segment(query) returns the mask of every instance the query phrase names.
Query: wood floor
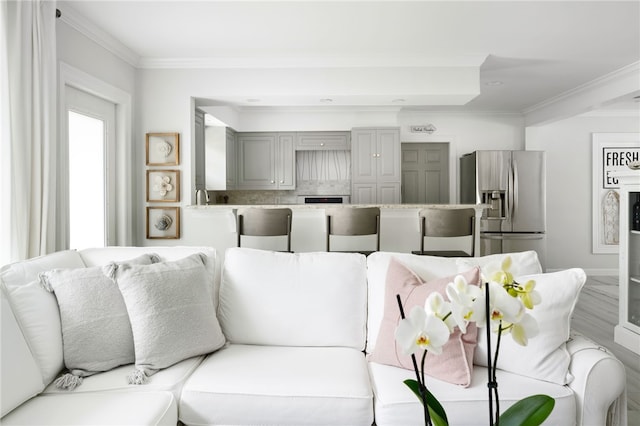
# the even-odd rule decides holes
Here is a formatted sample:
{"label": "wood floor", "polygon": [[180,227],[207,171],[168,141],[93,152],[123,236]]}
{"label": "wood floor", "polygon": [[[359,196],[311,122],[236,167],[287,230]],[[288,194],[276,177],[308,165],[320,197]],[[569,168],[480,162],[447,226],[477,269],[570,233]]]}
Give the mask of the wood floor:
{"label": "wood floor", "polygon": [[606,347],[625,365],[627,374],[628,418],[628,426],[640,426],[640,356],[614,342],[614,328],[618,321],[618,277],[593,276],[589,277],[581,293],[572,318],[572,329],[577,332]]}

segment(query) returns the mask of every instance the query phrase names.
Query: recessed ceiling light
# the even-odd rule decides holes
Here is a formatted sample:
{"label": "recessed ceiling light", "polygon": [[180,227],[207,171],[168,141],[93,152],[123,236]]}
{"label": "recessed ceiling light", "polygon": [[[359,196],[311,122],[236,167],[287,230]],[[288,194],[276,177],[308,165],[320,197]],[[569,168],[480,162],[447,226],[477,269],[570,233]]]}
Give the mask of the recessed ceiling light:
{"label": "recessed ceiling light", "polygon": [[487,86],[498,86],[503,84],[503,82],[499,80],[492,80],[494,81],[490,81],[483,83]]}
{"label": "recessed ceiling light", "polygon": [[256,98],[250,98],[245,100],[248,102],[251,103],[256,103],[261,101],[260,99]]}
{"label": "recessed ceiling light", "polygon": [[323,98],[319,100],[322,103],[329,103],[333,102],[333,99],[329,98]]}

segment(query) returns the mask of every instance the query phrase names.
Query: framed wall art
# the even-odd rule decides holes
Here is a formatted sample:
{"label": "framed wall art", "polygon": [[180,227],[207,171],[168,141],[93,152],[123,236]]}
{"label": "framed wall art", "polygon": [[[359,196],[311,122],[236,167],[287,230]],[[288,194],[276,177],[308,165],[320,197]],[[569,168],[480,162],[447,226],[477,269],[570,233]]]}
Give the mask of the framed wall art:
{"label": "framed wall art", "polygon": [[147,202],[180,202],[180,170],[146,170],[146,184]]}
{"label": "framed wall art", "polygon": [[179,165],[179,152],[180,142],[179,133],[146,133],[146,165],[151,166],[160,166]]}
{"label": "framed wall art", "polygon": [[180,207],[148,207],[147,208],[147,224],[146,229],[147,239],[180,239]]}
{"label": "framed wall art", "polygon": [[609,174],[611,171],[628,170],[628,163],[636,161],[640,158],[640,133],[592,133],[592,140],[592,235],[592,250],[593,254],[602,253],[618,253],[619,249],[619,184],[617,179]]}

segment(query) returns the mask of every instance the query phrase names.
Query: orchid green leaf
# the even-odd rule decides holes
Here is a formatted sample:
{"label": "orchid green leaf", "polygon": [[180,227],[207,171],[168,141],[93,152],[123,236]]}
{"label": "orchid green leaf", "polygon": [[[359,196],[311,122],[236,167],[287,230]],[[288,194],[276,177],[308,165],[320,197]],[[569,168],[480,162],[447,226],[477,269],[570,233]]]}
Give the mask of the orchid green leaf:
{"label": "orchid green leaf", "polygon": [[504,412],[500,417],[499,424],[502,426],[539,426],[547,418],[554,408],[555,400],[547,395],[533,395],[517,402]]}
{"label": "orchid green leaf", "polygon": [[[434,426],[449,426],[448,421],[445,410],[439,402],[431,392],[426,388],[426,396],[429,413],[432,422]],[[411,389],[422,403],[422,397],[420,391],[419,385],[417,381],[412,379],[408,379],[403,382]]]}

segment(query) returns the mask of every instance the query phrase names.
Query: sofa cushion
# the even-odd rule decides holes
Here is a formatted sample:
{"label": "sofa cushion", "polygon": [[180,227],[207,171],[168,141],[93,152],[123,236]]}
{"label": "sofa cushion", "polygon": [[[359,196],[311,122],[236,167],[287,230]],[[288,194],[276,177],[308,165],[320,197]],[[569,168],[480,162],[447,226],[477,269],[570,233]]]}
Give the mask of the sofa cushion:
{"label": "sofa cushion", "polygon": [[[439,292],[447,301],[446,288],[447,284],[453,281],[455,276],[440,278],[424,282],[412,271],[393,257],[389,264],[387,275],[384,317],[381,324],[376,346],[369,358],[370,361],[414,370],[413,364],[410,356],[403,353],[395,338],[395,332],[401,318],[396,296],[400,297],[404,310],[407,314],[416,306],[423,307],[428,296],[434,292]],[[475,323],[469,323],[465,334],[461,333],[460,329],[456,327],[439,355],[428,352],[426,357],[425,368],[425,374],[452,383],[464,386],[468,386],[470,382],[474,350],[476,343],[476,328]],[[475,285],[479,284],[479,268],[476,267],[461,275],[466,279],[467,283]],[[421,351],[416,356],[419,361],[422,355]]]}
{"label": "sofa cushion", "polygon": [[285,347],[230,344],[227,348],[210,355],[188,380],[184,387],[179,409],[181,421],[185,424],[224,424],[299,425],[304,424],[327,425],[371,425],[373,421],[372,394],[364,355],[356,349],[340,347]]}
{"label": "sofa cushion", "polygon": [[[84,377],[122,365],[133,363],[135,359],[131,326],[124,301],[118,287],[109,274],[119,264],[115,263],[106,267],[99,266],[73,269],[56,269],[41,273],[40,278],[44,287],[55,293],[60,313],[63,339],[64,364],[73,376]],[[158,259],[156,255],[145,254],[126,262],[132,264],[150,264]],[[77,380],[70,386],[64,386],[70,390],[76,387]]]}
{"label": "sofa cushion", "polygon": [[[514,342],[510,335],[502,336],[499,357],[497,368],[525,376],[560,384],[569,383],[572,379],[569,370],[570,356],[566,348],[566,343],[569,338],[571,317],[580,292],[586,280],[586,275],[582,269],[576,268],[558,272],[520,276],[515,276],[516,281],[523,283],[529,280],[535,280],[536,284],[535,289],[539,292],[542,302],[527,312],[536,319],[539,329],[539,333],[536,337],[529,339],[528,345],[524,347]],[[485,338],[479,338],[474,361],[476,365],[487,365],[487,346]],[[492,353],[495,352],[496,337],[492,334]]]}
{"label": "sofa cushion", "polygon": [[[414,373],[404,369],[369,362],[369,369],[374,395],[374,404],[376,426],[420,426],[424,424],[421,404],[416,395],[402,382],[407,379],[415,379]],[[446,411],[450,425],[472,426],[489,424],[487,389],[487,368],[475,366],[473,372],[471,384],[468,388],[462,389],[458,386],[435,379],[428,379],[426,383],[428,388],[441,403]],[[497,377],[500,399],[501,413],[518,400],[536,394],[546,394],[555,399],[555,408],[544,423],[550,425],[574,425],[576,417],[576,402],[574,394],[568,387],[521,376],[516,374],[498,370]]]}
{"label": "sofa cushion", "polygon": [[230,248],[226,253],[220,292],[220,304],[218,313],[223,330],[230,342],[244,344],[290,346],[338,346],[354,348],[360,350],[364,349],[367,305],[366,257],[356,253],[283,253],[243,248]]}
{"label": "sofa cushion", "polygon": [[147,376],[187,358],[211,352],[220,348],[226,342],[216,317],[205,265],[207,257],[203,254],[193,254],[182,259],[147,265],[122,264],[116,271],[116,280],[124,299],[131,324],[135,349],[135,361],[137,370]]}
{"label": "sofa cushion", "polygon": [[136,425],[163,426],[175,426],[177,422],[177,404],[172,394],[168,392],[107,392],[103,393],[81,393],[50,395],[39,396],[31,399],[2,419],[2,424],[7,426],[14,425],[46,425],[83,426],[87,425],[122,426]]}
{"label": "sofa cushion", "polygon": [[41,392],[44,387],[40,370],[28,347],[3,291],[0,291],[0,330],[2,353],[0,357],[0,418],[28,399]]}
{"label": "sofa cushion", "polygon": [[[103,372],[84,378],[82,385],[74,390],[74,393],[119,392],[125,391],[131,392],[166,391],[171,392],[177,400],[179,400],[183,386],[187,379],[200,364],[206,356],[203,355],[189,358],[157,372],[149,382],[144,386],[139,386],[130,384],[123,378],[127,377],[135,367],[133,364],[120,366],[108,371]],[[64,394],[69,392],[58,388],[52,382],[44,391],[45,394]]]}
{"label": "sofa cushion", "polygon": [[455,275],[459,270],[455,259],[442,257],[422,256],[404,253],[377,252],[367,256],[368,303],[367,336],[367,352],[370,353],[374,351],[384,313],[386,277],[389,263],[392,258],[397,259],[417,274],[424,281]]}
{"label": "sofa cushion", "polygon": [[55,268],[81,268],[85,266],[79,254],[75,251],[67,250],[7,265],[0,270],[0,281],[6,292],[8,300],[31,351],[41,371],[43,384],[49,384],[63,368],[63,348],[60,317],[57,304],[54,295],[48,292],[41,287],[38,280],[39,273]]}

